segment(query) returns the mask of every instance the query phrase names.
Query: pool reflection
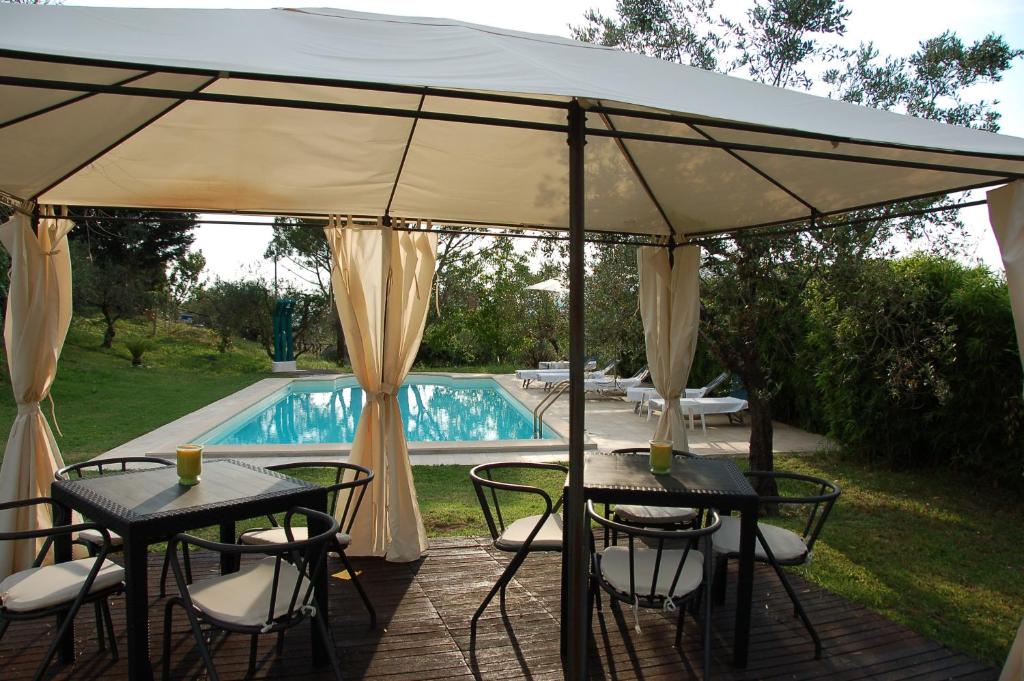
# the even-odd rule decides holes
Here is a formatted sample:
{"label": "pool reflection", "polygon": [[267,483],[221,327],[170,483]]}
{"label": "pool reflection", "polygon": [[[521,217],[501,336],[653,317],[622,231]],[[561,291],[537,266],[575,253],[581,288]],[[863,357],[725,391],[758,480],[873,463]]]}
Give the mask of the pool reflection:
{"label": "pool reflection", "polygon": [[[420,442],[532,439],[532,424],[529,416],[521,406],[517,408],[496,384],[482,386],[478,380],[474,385],[424,384],[402,385],[397,396],[408,440]],[[277,402],[225,433],[210,439],[208,444],[251,445],[336,443],[352,442],[365,400],[362,389],[358,387],[342,387],[332,390],[321,390],[306,387],[291,389]]]}

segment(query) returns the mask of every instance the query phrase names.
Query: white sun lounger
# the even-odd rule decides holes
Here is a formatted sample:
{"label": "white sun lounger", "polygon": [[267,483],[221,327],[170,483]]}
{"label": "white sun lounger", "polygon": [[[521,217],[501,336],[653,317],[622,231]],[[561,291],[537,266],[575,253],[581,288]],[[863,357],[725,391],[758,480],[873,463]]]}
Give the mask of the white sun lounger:
{"label": "white sun lounger", "polygon": [[[694,427],[694,416],[701,416],[702,429],[705,435],[707,434],[705,416],[713,414],[727,414],[736,413],[748,408],[748,401],[733,397],[680,398],[680,405],[683,413],[689,415],[691,431]],[[648,399],[648,420],[654,410],[663,411],[665,403],[664,399],[660,397]]]}

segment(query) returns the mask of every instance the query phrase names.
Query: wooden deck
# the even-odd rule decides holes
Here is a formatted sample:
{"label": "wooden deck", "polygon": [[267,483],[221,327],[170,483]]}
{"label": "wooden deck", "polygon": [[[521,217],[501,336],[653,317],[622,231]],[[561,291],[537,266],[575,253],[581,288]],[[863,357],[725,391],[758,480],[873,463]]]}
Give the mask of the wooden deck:
{"label": "wooden deck", "polygon": [[[355,560],[378,611],[379,629],[370,632],[366,616],[350,582],[331,580],[331,622],[346,678],[415,681],[434,679],[562,679],[558,648],[559,572],[557,555],[531,555],[508,590],[507,617],[502,617],[496,599],[480,623],[475,645],[470,642],[469,618],[499,574],[507,557],[492,550],[487,540],[473,539],[433,540],[428,558],[415,564],[391,564],[375,560]],[[825,644],[824,659],[814,660],[812,646],[773,573],[760,567],[756,574],[750,669],[736,670],[730,665],[734,605],[731,601],[714,612],[714,657],[712,675],[717,679],[996,679],[998,672],[819,588],[793,578]],[[634,631],[631,611],[607,606],[602,616],[595,616],[591,678],[649,681],[703,677],[699,631],[689,617],[681,651],[672,646],[674,623],[659,611],[641,610],[642,634]],[[9,681],[30,679],[49,640],[53,621],[13,624],[0,644],[0,678]],[[49,678],[112,681],[128,678],[125,661],[113,662],[108,653],[98,651],[91,608],[78,616],[77,639],[78,662],[71,666],[52,665]],[[256,679],[330,679],[332,674],[309,667],[309,627],[301,626],[288,635],[283,657],[275,658],[271,636],[261,645]],[[206,678],[186,623],[179,610],[173,633],[174,679]],[[248,638],[235,636],[216,640],[215,659],[222,679],[240,679],[246,675]],[[155,595],[151,609],[153,661],[159,673],[163,603]],[[196,578],[218,569],[212,555],[195,555]],[[122,599],[114,600],[114,622],[122,651],[125,645]],[[158,581],[161,556],[153,554],[150,565],[153,589]]]}

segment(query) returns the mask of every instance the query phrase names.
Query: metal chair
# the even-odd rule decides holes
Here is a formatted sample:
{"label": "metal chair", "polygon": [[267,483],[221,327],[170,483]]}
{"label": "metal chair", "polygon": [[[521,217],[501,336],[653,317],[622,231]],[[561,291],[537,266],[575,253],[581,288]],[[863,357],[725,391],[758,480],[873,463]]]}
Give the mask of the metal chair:
{"label": "metal chair", "polygon": [[[538,487],[500,481],[493,478],[494,471],[533,470],[559,471],[564,477],[568,472],[568,467],[559,464],[526,462],[495,462],[476,466],[469,472],[495,547],[499,550],[515,554],[508,565],[472,617],[471,626],[474,633],[479,618],[495,595],[500,592],[500,607],[505,608],[506,587],[531,551],[562,551],[562,518],[557,512],[562,504],[561,494],[555,503],[546,491]],[[508,522],[502,513],[498,491],[535,495],[543,504],[543,512]]]}
{"label": "metal chair", "polygon": [[[149,466],[156,467],[172,466],[176,464],[169,460],[157,457],[139,456],[130,456],[91,460],[63,467],[55,473],[55,480],[79,479],[116,473],[123,473],[129,470],[129,463],[133,469]],[[97,548],[101,541],[101,534],[97,531],[84,531],[75,536],[73,543],[84,546],[91,556],[95,556]],[[168,552],[165,556],[161,572],[159,595],[162,599],[166,594],[166,583],[169,567],[169,545]],[[115,552],[123,550],[123,538],[115,532],[108,530],[110,542],[110,551]],[[190,584],[192,580],[191,563],[187,546],[183,544],[185,571]]]}
{"label": "metal chair", "polygon": [[[337,553],[370,616],[370,629],[376,629],[376,612],[345,552],[351,540],[351,529],[368,486],[375,476],[372,470],[356,464],[337,462],[291,462],[266,467],[270,470],[282,472],[302,470],[317,471],[326,471],[333,475],[334,482],[325,486],[328,491],[329,513],[339,520],[340,530],[331,541],[331,549]],[[239,543],[250,545],[281,543],[285,541],[285,532],[273,515],[267,515],[270,527],[245,530],[239,537]],[[296,539],[305,539],[307,533],[305,527],[295,527],[294,531]],[[345,502],[339,516],[338,503],[344,491]]]}
{"label": "metal chair", "polygon": [[[816,659],[821,658],[822,648],[821,641],[784,572],[781,567],[802,565],[811,562],[815,543],[841,491],[838,485],[830,481],[807,475],[777,471],[751,471],[744,474],[755,480],[772,478],[778,483],[783,481],[812,490],[811,494],[760,496],[761,506],[797,506],[806,508],[807,516],[800,534],[779,526],[758,521],[756,528],[755,560],[772,566],[794,606],[794,615],[800,618],[813,639]],[[722,518],[722,530],[715,536],[714,547],[717,563],[715,579],[716,600],[723,603],[725,596],[725,581],[728,559],[739,557],[740,519],[732,516]]]}
{"label": "metal chair", "polygon": [[[171,540],[171,563],[179,594],[167,601],[164,618],[163,680],[170,675],[171,629],[174,606],[180,606],[185,612],[211,681],[218,681],[219,677],[202,629],[203,624],[230,632],[246,633],[251,636],[248,675],[254,674],[259,634],[278,633],[277,654],[283,650],[283,633],[311,616],[326,647],[335,678],[341,681],[342,677],[329,628],[313,602],[314,586],[322,568],[324,554],[339,529],[339,522],[325,513],[297,506],[286,513],[282,530],[287,541],[281,543],[249,545],[219,543],[180,533]],[[187,585],[176,552],[177,546],[185,543],[240,558],[245,555],[266,554],[265,558],[246,565],[236,572],[206,578]],[[312,537],[297,540],[292,523],[294,515],[303,516],[307,522],[314,517],[330,525],[328,530]]]}
{"label": "metal chair", "polygon": [[[701,514],[690,529],[667,530],[637,527],[612,520],[597,512],[592,501],[588,501],[587,514],[590,520],[611,531],[617,541],[601,551],[592,550],[590,597],[601,610],[600,589],[616,600],[630,605],[639,631],[639,607],[678,611],[675,639],[677,648],[681,642],[685,612],[691,605],[694,618],[698,623],[697,610],[703,605],[703,633],[704,679],[709,678],[711,655],[711,585],[713,558],[709,544],[712,534],[719,530],[722,521],[714,510]],[[625,538],[625,547],[617,542],[619,537]]]}
{"label": "metal chair", "polygon": [[[82,605],[92,602],[96,605],[96,621],[98,641],[101,651],[106,648],[104,633],[109,638],[112,657],[116,661],[119,657],[107,598],[124,591],[124,569],[106,559],[111,547],[109,532],[95,523],[80,523],[26,531],[0,533],[0,541],[45,540],[31,567],[12,574],[0,581],[0,640],[12,621],[36,620],[56,614],[57,625],[53,638],[33,679],[42,679],[61,641]],[[43,562],[56,537],[84,532],[95,531],[101,538],[95,556],[44,566]],[[46,505],[56,512],[58,502],[48,497],[0,503],[0,512]]]}
{"label": "metal chair", "polygon": [[[684,529],[693,525],[699,514],[697,509],[685,507],[667,507],[623,504],[615,506],[612,519],[620,523],[642,527],[647,526],[653,526],[659,529]],[[612,450],[611,454],[649,454],[649,448],[625,448]],[[694,454],[673,449],[673,456],[683,458],[695,458]],[[605,512],[607,516],[608,509],[606,504]],[[604,542],[608,544],[607,535]],[[609,528],[606,528],[606,536]]]}

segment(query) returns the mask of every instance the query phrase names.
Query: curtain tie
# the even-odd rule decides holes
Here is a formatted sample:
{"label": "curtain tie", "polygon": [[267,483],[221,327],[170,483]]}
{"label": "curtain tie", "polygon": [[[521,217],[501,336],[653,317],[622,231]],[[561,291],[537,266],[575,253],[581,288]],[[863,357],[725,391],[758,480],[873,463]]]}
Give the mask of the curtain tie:
{"label": "curtain tie", "polygon": [[18,415],[33,414],[38,412],[41,413],[40,402],[36,402],[18,403],[17,410]]}
{"label": "curtain tie", "polygon": [[381,383],[373,397],[374,400],[380,402],[384,402],[387,398],[396,396],[397,392],[396,388],[392,384],[386,383]]}

